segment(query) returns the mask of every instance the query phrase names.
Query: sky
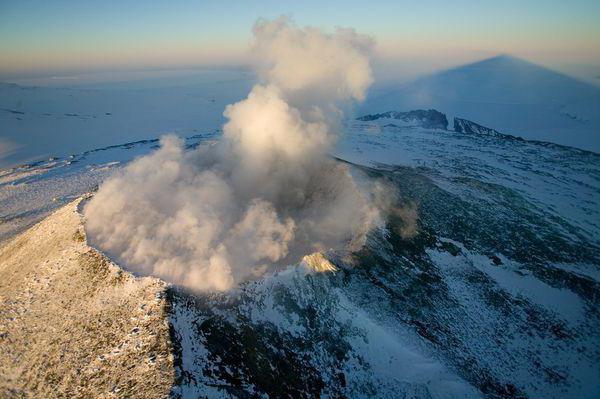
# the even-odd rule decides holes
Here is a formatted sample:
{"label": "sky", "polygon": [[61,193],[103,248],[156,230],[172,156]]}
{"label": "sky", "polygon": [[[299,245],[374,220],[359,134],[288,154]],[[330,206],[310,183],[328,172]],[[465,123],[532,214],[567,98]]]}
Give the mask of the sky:
{"label": "sky", "polygon": [[556,1],[552,0],[454,1],[345,1],[307,0],[295,2],[273,1],[224,1],[202,0],[148,1],[126,0],[113,1],[17,0],[0,0],[0,78],[31,75],[66,74],[73,72],[202,66],[242,65],[248,62],[247,50],[253,25],[258,18],[272,18],[282,15],[291,16],[299,25],[311,25],[331,29],[337,26],[352,27],[375,38],[377,43],[376,56],[382,60],[427,60],[432,64],[454,64],[504,53],[520,56],[543,64],[593,70],[600,65],[600,0]]}

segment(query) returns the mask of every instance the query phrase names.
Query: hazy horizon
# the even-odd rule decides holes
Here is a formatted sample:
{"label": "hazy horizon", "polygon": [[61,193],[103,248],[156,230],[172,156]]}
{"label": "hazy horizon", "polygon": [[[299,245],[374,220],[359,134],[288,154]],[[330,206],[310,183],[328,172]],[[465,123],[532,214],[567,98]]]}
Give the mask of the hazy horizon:
{"label": "hazy horizon", "polygon": [[75,74],[196,68],[233,67],[238,68],[253,63],[248,51],[252,27],[258,19],[289,15],[299,24],[325,28],[350,27],[366,34],[376,40],[374,65],[397,66],[402,70],[395,72],[402,79],[418,75],[420,71],[431,72],[503,54],[510,54],[597,84],[600,73],[600,29],[594,17],[600,14],[600,7],[597,3],[581,0],[567,5],[557,2],[533,2],[523,4],[511,1],[500,4],[485,2],[475,5],[463,1],[450,5],[440,2],[403,3],[382,1],[366,4],[358,2],[308,2],[293,5],[274,2],[262,2],[257,6],[239,2],[229,3],[180,1],[162,5],[132,1],[103,3],[58,1],[51,4],[39,1],[0,5],[0,81],[45,76],[63,77]]}
{"label": "hazy horizon", "polygon": [[[24,86],[73,87],[94,84],[125,82],[158,79],[168,77],[186,76],[209,71],[236,71],[253,75],[253,69],[251,63],[246,64],[214,65],[193,65],[117,68],[108,68],[77,70],[45,71],[5,74],[0,73],[0,83],[18,84]],[[530,59],[506,53],[494,53],[492,54],[478,54],[450,59],[442,59],[431,57],[421,57],[409,59],[375,59],[373,63],[373,70],[376,86],[390,82],[402,83],[411,81],[425,76],[503,56],[509,56],[524,60],[589,84],[600,86],[600,65],[563,63],[547,64]]]}

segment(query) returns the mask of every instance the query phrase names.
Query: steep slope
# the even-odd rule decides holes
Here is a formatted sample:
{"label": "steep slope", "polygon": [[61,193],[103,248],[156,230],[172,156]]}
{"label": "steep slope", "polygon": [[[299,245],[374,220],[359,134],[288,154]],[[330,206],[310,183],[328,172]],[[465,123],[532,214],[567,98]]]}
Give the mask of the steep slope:
{"label": "steep slope", "polygon": [[95,250],[87,246],[81,216],[76,210],[80,200],[76,200],[0,248],[0,397],[124,397],[155,398],[168,397],[174,378],[173,362],[168,326],[165,322],[166,304],[163,294],[164,284],[153,278],[136,278],[120,269]]}
{"label": "steep slope", "polygon": [[477,134],[486,135],[497,136],[501,134],[495,130],[465,119],[455,117],[453,127],[455,132],[470,134]]}
{"label": "steep slope", "polygon": [[579,230],[564,220],[552,218],[514,189],[472,178],[456,179],[450,187],[442,188],[421,169],[380,165],[377,169],[365,168],[361,171],[398,187],[405,201],[418,201],[419,231],[415,238],[402,238],[402,220],[392,216],[384,229],[372,232],[365,248],[351,256],[328,255],[337,272],[310,273],[302,265],[242,286],[239,291],[214,295],[190,295],[175,289],[170,291],[180,380],[179,391],[184,397],[259,395],[305,397],[318,396],[448,398],[485,396],[490,398],[593,397],[599,393],[598,307],[598,246],[577,235]]}
{"label": "steep slope", "polygon": [[320,255],[308,256],[302,264],[257,282],[246,284],[238,290],[221,294],[193,295],[152,278],[135,278],[86,244],[78,199],[60,209],[41,222],[5,244],[0,251],[0,280],[2,317],[0,321],[0,397],[181,397],[185,398],[266,395],[274,397],[317,397],[323,395],[353,395],[395,397],[399,394],[422,398],[442,395],[453,397],[479,397],[479,392],[409,337],[411,332],[382,326],[350,301],[329,281],[337,269]]}

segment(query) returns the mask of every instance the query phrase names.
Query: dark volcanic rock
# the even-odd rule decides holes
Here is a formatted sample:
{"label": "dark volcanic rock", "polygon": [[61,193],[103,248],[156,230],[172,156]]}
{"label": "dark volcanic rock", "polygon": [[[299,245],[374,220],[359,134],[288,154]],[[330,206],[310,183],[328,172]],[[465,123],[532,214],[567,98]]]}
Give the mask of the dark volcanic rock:
{"label": "dark volcanic rock", "polygon": [[380,119],[391,119],[400,120],[407,123],[416,122],[417,125],[426,128],[447,130],[448,122],[445,114],[433,109],[429,110],[415,110],[406,112],[392,111],[376,114],[367,115],[357,118],[357,120],[366,121],[372,121]]}
{"label": "dark volcanic rock", "polygon": [[502,134],[497,131],[481,125],[466,119],[458,118],[454,117],[454,130],[459,133],[476,134],[488,135],[492,135],[497,136]]}

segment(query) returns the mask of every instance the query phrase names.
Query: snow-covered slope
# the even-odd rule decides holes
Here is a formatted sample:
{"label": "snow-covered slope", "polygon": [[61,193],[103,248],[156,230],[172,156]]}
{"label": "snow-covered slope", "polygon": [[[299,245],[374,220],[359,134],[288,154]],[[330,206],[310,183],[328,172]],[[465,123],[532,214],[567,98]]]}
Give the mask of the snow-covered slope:
{"label": "snow-covered slope", "polygon": [[[41,161],[0,170],[0,242],[22,231],[63,205],[70,202],[81,195],[94,189],[101,182],[118,168],[136,157],[151,151],[158,147],[158,138],[93,149],[65,157],[54,157]],[[214,139],[218,132],[199,134],[187,138],[186,145],[191,148],[200,142]]]}
{"label": "snow-covered slope", "polygon": [[600,154],[540,141],[524,140],[468,120],[457,118],[456,124],[469,130],[465,132],[449,130],[391,126],[378,120],[367,122],[359,120],[347,122],[345,139],[339,143],[335,154],[339,157],[354,163],[370,166],[391,165],[408,166],[428,175],[440,187],[454,192],[461,191],[475,195],[482,195],[487,199],[490,195],[468,187],[476,182],[513,189],[546,214],[566,220],[580,229],[580,233],[600,244],[600,209],[599,205]]}
{"label": "snow-covered slope", "polygon": [[172,350],[166,319],[165,284],[153,277],[136,278],[113,264],[101,254],[87,245],[82,218],[77,209],[80,200],[76,200],[56,212],[39,224],[0,247],[0,398],[115,397],[158,398],[168,396],[175,377]]}
{"label": "snow-covered slope", "polygon": [[[165,287],[165,296],[175,374],[173,393],[184,398],[237,396],[310,397],[320,396],[446,398],[465,397],[528,398],[598,397],[600,388],[600,154],[549,143],[515,139],[496,127],[471,118],[460,123],[468,132],[423,127],[423,123],[394,123],[394,117],[421,114],[376,112],[386,117],[347,121],[345,135],[334,153],[361,178],[378,179],[399,192],[398,205],[416,204],[419,228],[415,237],[404,238],[402,218],[392,215],[384,228],[372,231],[364,248],[353,254],[325,253],[331,265],[316,272],[305,262],[222,294],[191,294],[176,287]],[[71,159],[59,159],[1,172],[0,201],[6,239],[78,194],[85,192],[133,157],[153,149],[155,141],[144,141],[83,153]],[[189,147],[216,136],[202,135],[187,139]],[[14,292],[31,292],[17,284]]]}
{"label": "snow-covered slope", "polygon": [[0,83],[0,167],[10,166],[52,156],[66,156],[94,148],[157,137],[170,132],[182,135],[192,135],[199,131],[217,130],[224,121],[222,113],[225,106],[242,98],[249,89],[254,78],[243,71],[197,71],[193,74],[174,78],[149,78],[113,83],[80,84],[67,87],[24,86],[13,84]]}
{"label": "snow-covered slope", "polygon": [[372,93],[360,110],[362,114],[371,114],[387,110],[426,109],[433,108],[441,110],[452,116],[461,116],[506,133],[530,139],[552,142],[600,152],[600,88],[520,59],[508,56],[501,56],[440,72],[405,84],[387,86]]}

